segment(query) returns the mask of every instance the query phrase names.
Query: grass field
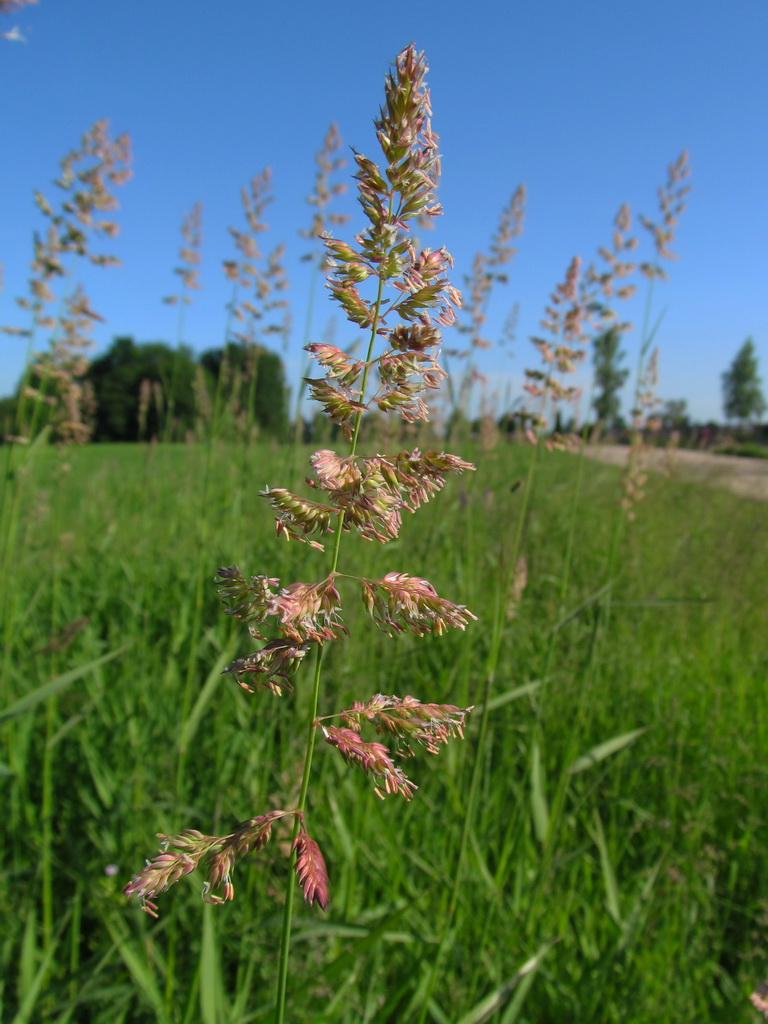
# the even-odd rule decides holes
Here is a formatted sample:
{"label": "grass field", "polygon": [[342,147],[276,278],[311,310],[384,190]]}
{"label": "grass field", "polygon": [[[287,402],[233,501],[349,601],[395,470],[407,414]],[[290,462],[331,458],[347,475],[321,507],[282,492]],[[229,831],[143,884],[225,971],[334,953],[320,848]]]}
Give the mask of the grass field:
{"label": "grass field", "polygon": [[[487,733],[478,747],[480,707],[471,714],[465,740],[408,765],[419,790],[412,801],[376,799],[371,782],[324,746],[316,754],[308,814],[329,866],[332,901],[328,912],[297,905],[288,994],[288,1019],[336,1022],[746,1022],[756,1019],[747,995],[765,976],[767,749],[768,518],[765,505],[689,482],[653,477],[634,523],[624,524],[611,570],[620,470],[587,462],[577,504],[578,456],[540,452],[521,540],[529,581],[515,616],[499,615],[523,495],[530,448],[512,445],[461,453],[479,464],[406,523],[400,539],[382,548],[358,542],[358,572],[408,569],[475,613],[479,621],[437,640],[390,639],[377,632],[351,591],[344,602],[352,638],[328,649],[321,711],[383,692],[463,705],[483,703],[489,672],[494,673]],[[1,1019],[16,1022],[193,1022],[238,1024],[269,1019],[273,1001],[288,831],[236,868],[234,902],[216,908],[202,903],[196,874],[161,896],[157,923],[120,895],[120,889],[158,848],[153,834],[191,827],[213,835],[296,798],[304,736],[308,669],[299,671],[294,695],[246,694],[220,669],[249,648],[246,631],[221,611],[212,579],[220,564],[290,580],[320,578],[324,556],[298,544],[275,543],[271,510],[257,492],[268,483],[285,483],[286,449],[158,446],[43,451],[4,485],[3,523],[19,522],[7,555],[2,601],[5,648],[0,718],[3,805],[0,963]],[[482,770],[464,858],[459,855],[475,758]],[[563,576],[570,525],[575,527],[567,580]],[[498,657],[493,652],[493,621],[501,627]]]}

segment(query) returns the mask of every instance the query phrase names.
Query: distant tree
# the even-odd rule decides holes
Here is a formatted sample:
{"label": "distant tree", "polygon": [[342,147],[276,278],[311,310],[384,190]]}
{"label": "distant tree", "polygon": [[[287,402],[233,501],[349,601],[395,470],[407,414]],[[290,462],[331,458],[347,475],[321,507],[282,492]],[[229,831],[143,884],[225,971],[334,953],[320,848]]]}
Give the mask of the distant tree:
{"label": "distant tree", "polygon": [[131,336],[116,337],[106,354],[92,361],[85,378],[91,381],[97,402],[94,441],[135,441],[139,439],[140,393],[149,385],[153,396],[143,413],[145,438],[163,434],[165,410],[168,406],[169,390],[172,380],[176,391],[174,407],[174,430],[171,436],[179,437],[194,426],[196,413],[194,391],[196,364],[189,349],[185,347],[174,349],[162,342],[136,344]]}
{"label": "distant tree", "polygon": [[753,340],[748,338],[737,353],[730,367],[722,376],[724,411],[727,420],[739,420],[743,426],[753,420],[759,420],[766,409],[766,403],[761,390],[762,381],[758,373],[758,363]]}
{"label": "distant tree", "polygon": [[504,436],[509,437],[514,434],[519,425],[519,420],[513,411],[507,411],[500,415],[497,420],[497,428]]}
{"label": "distant tree", "polygon": [[259,345],[246,345],[229,342],[224,349],[218,348],[208,350],[201,355],[200,362],[212,379],[214,386],[221,376],[221,400],[242,420],[256,425],[263,434],[280,439],[286,436],[288,421],[288,397],[282,360],[278,354]]}
{"label": "distant tree", "polygon": [[557,408],[555,414],[555,419],[553,427],[553,433],[562,437],[579,433],[579,425],[575,417],[572,415],[566,417],[561,409]]}
{"label": "distant tree", "polygon": [[609,429],[617,426],[620,420],[620,399],[619,392],[626,382],[630,370],[619,366],[625,355],[620,349],[621,334],[613,327],[594,339],[594,356],[593,361],[595,386],[597,393],[593,401],[593,405],[599,421]]}
{"label": "distant tree", "polygon": [[662,425],[665,430],[676,430],[683,429],[689,426],[690,422],[687,410],[687,401],[684,399],[672,399],[666,401],[661,413]]}

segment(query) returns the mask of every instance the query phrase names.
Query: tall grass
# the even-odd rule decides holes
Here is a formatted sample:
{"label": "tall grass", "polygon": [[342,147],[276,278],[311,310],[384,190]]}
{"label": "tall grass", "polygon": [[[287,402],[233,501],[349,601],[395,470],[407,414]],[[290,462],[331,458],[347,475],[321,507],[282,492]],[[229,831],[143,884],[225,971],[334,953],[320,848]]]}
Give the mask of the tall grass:
{"label": "tall grass", "polygon": [[[766,519],[763,506],[694,484],[652,477],[643,511],[629,533],[598,658],[591,656],[598,604],[594,597],[611,535],[619,470],[587,463],[571,572],[571,607],[559,615],[559,589],[576,462],[569,454],[542,452],[524,532],[530,582],[515,619],[503,619],[495,691],[482,751],[471,729],[465,744],[420,767],[420,792],[406,807],[379,803],[327,755],[318,760],[314,800],[328,811],[315,820],[334,882],[334,900],[326,917],[299,911],[291,1002],[295,1020],[414,1020],[436,947],[440,894],[451,878],[475,753],[482,763],[475,822],[439,981],[427,1008],[427,1020],[750,1020],[743,995],[760,974],[763,856],[759,844],[768,798],[761,753],[767,739],[762,697],[767,657],[753,638],[765,635]],[[199,447],[79,448],[57,489],[55,513],[42,503],[56,460],[47,453],[24,502],[25,534],[13,583],[15,609],[3,703],[5,828],[3,832],[3,1016],[10,1020],[241,1021],[268,1019],[276,969],[284,852],[268,848],[241,870],[239,898],[226,908],[203,908],[195,885],[180,885],[157,923],[127,909],[118,889],[147,848],[147,836],[175,819],[213,833],[284,791],[300,755],[287,703],[262,708],[218,673],[243,647],[217,606],[213,584],[204,590],[192,701],[181,716],[197,568],[195,480],[208,455]],[[482,622],[493,622],[496,581],[521,496],[509,483],[521,476],[528,451],[511,445],[481,460],[477,477],[449,484],[441,506],[428,507],[404,527],[413,567],[430,572],[436,586],[458,585]],[[478,627],[471,645],[451,636],[432,642],[374,640],[352,623],[352,637],[327,663],[341,706],[365,676],[373,690],[418,690],[425,700],[479,701],[490,636]],[[252,516],[241,473],[242,451],[234,446],[218,450],[207,510],[211,567],[226,558],[265,559],[276,575],[301,574],[304,551],[272,544],[268,517]],[[255,475],[277,472],[281,452],[259,445],[250,454]],[[177,766],[181,748],[189,750],[182,804],[178,803]],[[50,931],[44,928],[44,878],[51,877]],[[520,968],[543,950],[535,969],[506,989]],[[369,574],[382,570],[381,552],[367,548]],[[546,686],[538,672],[554,636]],[[52,818],[43,820],[46,777]]]}

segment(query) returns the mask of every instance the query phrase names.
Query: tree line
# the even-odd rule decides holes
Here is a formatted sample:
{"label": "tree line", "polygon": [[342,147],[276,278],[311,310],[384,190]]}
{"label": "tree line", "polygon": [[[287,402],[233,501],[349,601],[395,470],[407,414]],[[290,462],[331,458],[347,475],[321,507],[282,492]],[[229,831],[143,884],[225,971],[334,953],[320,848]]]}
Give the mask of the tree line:
{"label": "tree line", "polygon": [[[723,412],[727,421],[745,429],[758,422],[766,411],[766,402],[763,394],[756,350],[753,339],[748,338],[740,348],[730,366],[722,375]],[[596,338],[593,343],[594,387],[595,394],[591,405],[598,421],[607,430],[623,430],[626,424],[620,410],[620,393],[629,375],[629,369],[622,365],[626,354],[621,350],[621,334],[615,329],[606,332]],[[657,417],[665,429],[678,429],[688,426],[687,403],[683,398],[666,401]]]}
{"label": "tree line", "polygon": [[[163,341],[138,343],[130,336],[116,337],[107,351],[89,364],[80,383],[88,397],[85,402],[91,439],[100,443],[157,439],[181,440],[197,434],[208,425],[219,436],[258,436],[284,440],[289,426],[288,394],[283,363],[278,353],[260,346],[230,342],[224,347],[208,349],[196,357],[187,346],[172,347]],[[596,420],[606,432],[621,433],[628,425],[621,412],[621,392],[629,377],[619,331],[608,330],[593,341],[594,378],[592,408]],[[745,430],[761,419],[766,410],[754,341],[748,337],[722,376],[723,407],[726,420]],[[658,411],[657,420],[664,431],[684,430],[690,426],[685,399],[668,399]],[[0,400],[0,425],[3,435],[12,435],[21,384],[14,396]],[[33,375],[27,383],[45,394],[46,381]],[[498,426],[507,429],[515,417],[502,416]],[[37,423],[46,425],[45,405]]]}
{"label": "tree line", "polygon": [[[196,358],[188,346],[173,347],[161,341],[138,343],[130,336],[116,337],[107,351],[89,364],[80,381],[91,440],[98,442],[132,442],[151,439],[182,440],[198,433],[212,424],[218,436],[257,434],[281,440],[286,437],[288,428],[288,396],[283,363],[278,354],[261,346],[234,343],[204,351]],[[21,384],[12,397],[0,400],[0,419],[4,435],[11,434],[20,396]],[[40,427],[46,424],[46,391],[52,384],[33,372],[28,383],[42,394],[42,413],[38,420]]]}

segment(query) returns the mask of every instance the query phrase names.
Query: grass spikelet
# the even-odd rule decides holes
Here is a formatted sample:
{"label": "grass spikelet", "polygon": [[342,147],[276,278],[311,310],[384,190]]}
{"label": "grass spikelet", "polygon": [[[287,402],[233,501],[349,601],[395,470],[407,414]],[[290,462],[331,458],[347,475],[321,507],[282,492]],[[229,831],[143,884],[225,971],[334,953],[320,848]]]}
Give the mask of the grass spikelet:
{"label": "grass spikelet", "polygon": [[293,846],[296,856],[294,870],[299,879],[305,899],[310,906],[316,901],[323,911],[327,910],[330,902],[329,880],[324,858],[317,844],[302,827],[294,840]]}

